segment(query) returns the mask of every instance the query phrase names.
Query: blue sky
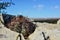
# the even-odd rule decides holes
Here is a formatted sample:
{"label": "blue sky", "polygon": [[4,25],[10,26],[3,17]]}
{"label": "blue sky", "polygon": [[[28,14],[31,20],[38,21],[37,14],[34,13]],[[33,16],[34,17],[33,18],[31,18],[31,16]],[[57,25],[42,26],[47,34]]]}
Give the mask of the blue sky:
{"label": "blue sky", "polygon": [[8,14],[17,15],[21,15],[19,14],[30,17],[31,18],[55,18],[56,16],[56,18],[60,17],[60,0],[14,0],[12,1],[16,4],[15,5],[11,5],[13,6],[7,8],[7,10],[6,10]]}

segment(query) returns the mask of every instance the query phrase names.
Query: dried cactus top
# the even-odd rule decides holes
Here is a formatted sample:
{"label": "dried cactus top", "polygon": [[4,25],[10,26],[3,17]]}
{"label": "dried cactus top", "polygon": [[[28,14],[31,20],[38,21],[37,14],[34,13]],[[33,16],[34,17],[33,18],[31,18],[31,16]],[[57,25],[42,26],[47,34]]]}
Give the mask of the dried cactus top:
{"label": "dried cactus top", "polygon": [[12,30],[13,31],[20,33],[22,33],[25,39],[31,34],[33,33],[36,27],[36,25],[32,23],[29,19],[30,18],[27,18],[21,15],[19,15],[16,17],[17,16],[7,15],[3,15],[4,19],[3,17],[5,24],[4,25],[8,28]]}

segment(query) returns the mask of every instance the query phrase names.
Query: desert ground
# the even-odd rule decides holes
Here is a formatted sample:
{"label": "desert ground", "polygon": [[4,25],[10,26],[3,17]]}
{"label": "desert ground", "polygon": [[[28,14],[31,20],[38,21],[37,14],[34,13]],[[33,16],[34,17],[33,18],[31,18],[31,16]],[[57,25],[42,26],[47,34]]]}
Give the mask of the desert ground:
{"label": "desert ground", "polygon": [[[36,29],[35,29],[34,33],[31,34],[28,38],[29,39],[25,39],[28,40],[46,40],[44,39],[49,40],[60,40],[60,25],[58,20],[57,24],[53,24],[44,22],[43,23],[37,22],[32,22],[37,25]],[[11,30],[5,27],[4,26],[1,22],[0,20],[0,40],[16,40],[16,36],[17,37],[19,33],[11,31]],[[25,40],[24,37],[23,36],[21,33],[22,38],[21,36],[22,40]],[[0,19],[3,21],[1,16]],[[43,35],[44,32],[45,38]],[[19,38],[17,39],[19,40]]]}

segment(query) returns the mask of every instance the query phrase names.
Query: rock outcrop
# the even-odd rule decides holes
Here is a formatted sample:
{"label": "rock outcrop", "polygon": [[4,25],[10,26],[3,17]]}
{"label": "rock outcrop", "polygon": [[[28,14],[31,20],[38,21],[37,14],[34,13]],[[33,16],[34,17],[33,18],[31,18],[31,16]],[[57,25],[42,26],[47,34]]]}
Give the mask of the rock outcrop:
{"label": "rock outcrop", "polygon": [[[38,26],[35,31],[34,33],[29,36],[29,40],[45,40],[46,37],[46,39],[49,40],[60,40],[60,26],[59,28],[60,25],[56,24],[43,23],[36,23]],[[43,31],[45,36],[45,39],[42,33]],[[50,38],[47,39],[48,36]]]}
{"label": "rock outcrop", "polygon": [[60,24],[60,18],[57,22],[57,24]]}

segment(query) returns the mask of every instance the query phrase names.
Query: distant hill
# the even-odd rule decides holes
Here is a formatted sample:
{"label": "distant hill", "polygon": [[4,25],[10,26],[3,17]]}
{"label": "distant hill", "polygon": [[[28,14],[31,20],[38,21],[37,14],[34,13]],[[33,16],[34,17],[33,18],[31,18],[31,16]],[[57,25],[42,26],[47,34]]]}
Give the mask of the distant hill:
{"label": "distant hill", "polygon": [[33,19],[34,21],[35,22],[43,22],[52,23],[56,24],[57,22],[60,18],[37,18]]}

